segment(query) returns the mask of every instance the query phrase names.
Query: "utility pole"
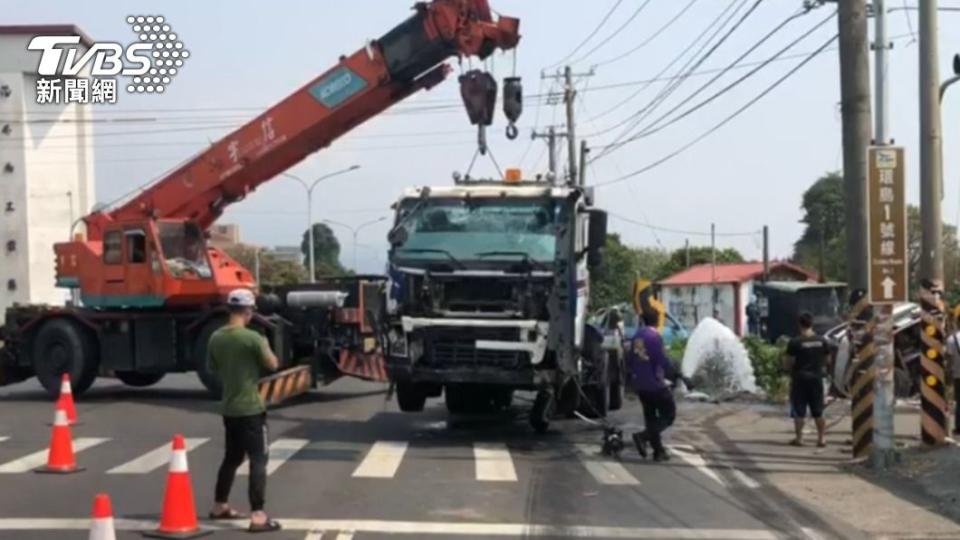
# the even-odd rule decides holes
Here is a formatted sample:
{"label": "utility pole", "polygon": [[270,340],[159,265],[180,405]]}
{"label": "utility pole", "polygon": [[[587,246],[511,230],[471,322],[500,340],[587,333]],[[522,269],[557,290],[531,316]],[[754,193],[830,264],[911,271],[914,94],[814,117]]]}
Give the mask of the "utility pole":
{"label": "utility pole", "polygon": [[762,231],[762,236],[763,250],[762,254],[763,266],[763,281],[766,282],[769,280],[770,263],[769,258],[769,227],[764,224]]}
{"label": "utility pole", "polygon": [[689,239],[685,239],[685,268],[689,269],[691,264],[690,261],[690,244]]}
{"label": "utility pole", "polygon": [[825,219],[821,217],[819,229],[818,254],[818,267],[819,277],[818,281],[821,283],[825,283],[825,275],[826,271],[825,266],[825,225],[826,227]]}
{"label": "utility pole", "polygon": [[[877,374],[874,378],[874,397],[873,410],[874,426],[872,458],[873,466],[877,469],[885,469],[894,464],[896,459],[896,451],[894,443],[894,342],[892,322],[893,312],[893,304],[884,304],[877,307],[875,311],[877,318],[875,337]],[[872,0],[872,8],[874,20],[874,41],[872,45],[874,53],[874,82],[875,102],[874,111],[874,145],[885,146],[890,142],[887,130],[888,112],[888,53],[891,46],[888,40],[886,26],[887,12],[884,0]]]}
{"label": "utility pole", "polygon": [[564,99],[566,107],[567,127],[568,156],[569,160],[569,177],[571,186],[577,182],[578,176],[576,145],[575,105],[576,91],[573,84],[573,76],[572,69],[569,65],[564,68]]}
{"label": "utility pole", "polygon": [[[580,178],[578,171],[578,157],[576,137],[575,103],[577,95],[574,83],[574,78],[590,77],[596,74],[592,68],[589,72],[579,73],[573,73],[571,66],[566,66],[562,72],[551,75],[541,74],[542,79],[562,79],[564,87],[562,96],[566,110],[566,132],[556,136],[566,137],[568,146],[568,185],[576,185]],[[560,96],[552,93],[548,98],[548,103],[555,97]]]}
{"label": "utility pole", "polygon": [[716,276],[716,243],[715,224],[711,222],[711,264],[712,308],[711,317],[715,317],[717,310],[717,299]]}
{"label": "utility pole", "polygon": [[544,139],[547,141],[548,149],[548,171],[552,174],[553,178],[552,182],[556,184],[558,179],[557,168],[557,136],[563,136],[563,134],[558,134],[555,126],[549,126],[546,133],[533,131],[532,137],[534,140],[539,139]]}
{"label": "utility pole", "polygon": [[919,277],[921,284],[920,301],[924,319],[925,354],[921,356],[921,369],[923,389],[921,393],[921,437],[924,444],[932,446],[942,444],[946,437],[947,419],[943,349],[945,311],[943,301],[942,217],[941,212],[942,186],[942,156],[940,86],[938,63],[938,41],[937,0],[921,0],[919,4],[920,142],[920,214],[922,233]]}
{"label": "utility pole", "polygon": [[580,153],[579,176],[578,182],[580,186],[586,186],[586,175],[587,157],[590,151],[586,141],[585,140],[581,142],[580,149]]}
{"label": "utility pole", "polygon": [[943,265],[941,241],[942,233],[941,198],[942,170],[939,87],[938,53],[937,0],[923,0],[919,3],[920,129],[920,174],[921,178],[920,201],[922,232],[920,266],[920,278],[928,279],[942,288],[943,276]]}
{"label": "utility pole", "polygon": [[843,156],[844,188],[845,195],[847,250],[847,280],[851,291],[867,290],[867,264],[868,260],[867,241],[866,185],[867,179],[866,152],[870,137],[870,93],[869,64],[867,48],[867,17],[865,0],[844,0],[837,2],[838,12]]}

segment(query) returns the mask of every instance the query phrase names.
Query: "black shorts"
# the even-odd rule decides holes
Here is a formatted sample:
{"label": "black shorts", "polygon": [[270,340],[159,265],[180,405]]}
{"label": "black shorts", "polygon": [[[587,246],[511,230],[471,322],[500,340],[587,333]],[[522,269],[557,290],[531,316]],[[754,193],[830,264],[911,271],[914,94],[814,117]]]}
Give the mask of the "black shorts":
{"label": "black shorts", "polygon": [[810,417],[815,418],[822,417],[824,406],[824,389],[823,382],[818,379],[794,379],[791,383],[790,395],[791,411],[792,418],[805,418],[809,408]]}

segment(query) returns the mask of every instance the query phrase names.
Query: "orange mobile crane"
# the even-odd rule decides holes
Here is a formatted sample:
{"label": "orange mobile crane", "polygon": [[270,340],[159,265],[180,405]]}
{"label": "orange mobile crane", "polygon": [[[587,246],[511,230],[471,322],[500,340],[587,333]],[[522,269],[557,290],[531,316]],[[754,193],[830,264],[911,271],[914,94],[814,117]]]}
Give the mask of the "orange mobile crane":
{"label": "orange mobile crane", "polygon": [[[55,246],[57,285],[77,291],[81,305],[65,307],[19,306],[8,309],[0,335],[0,385],[36,375],[51,395],[58,391],[60,373],[70,373],[77,395],[88,389],[98,374],[113,374],[128,384],[146,386],[169,372],[196,370],[206,386],[216,393],[219,381],[207,371],[204,361],[207,337],[223,322],[222,300],[231,289],[256,286],[251,273],[218,249],[206,245],[205,233],[229,204],[240,201],[264,183],[405,98],[442,82],[452,70],[443,62],[450,57],[477,56],[484,59],[497,50],[513,49],[519,41],[519,19],[493,16],[487,0],[436,0],[416,3],[414,16],[351,55],[341,57],[338,64],[163,178],[125,204],[111,210],[95,211],[83,218],[87,234]],[[306,286],[284,291],[282,306],[256,321],[287,366],[303,357],[338,356],[337,348],[355,347],[358,339],[373,332],[368,316],[373,293],[364,308],[362,282],[350,285]],[[342,310],[344,300],[352,314],[303,314],[307,309]],[[330,329],[330,325],[354,325],[350,332]],[[328,344],[321,354],[315,350],[322,343]],[[330,334],[348,334],[346,341]]]}

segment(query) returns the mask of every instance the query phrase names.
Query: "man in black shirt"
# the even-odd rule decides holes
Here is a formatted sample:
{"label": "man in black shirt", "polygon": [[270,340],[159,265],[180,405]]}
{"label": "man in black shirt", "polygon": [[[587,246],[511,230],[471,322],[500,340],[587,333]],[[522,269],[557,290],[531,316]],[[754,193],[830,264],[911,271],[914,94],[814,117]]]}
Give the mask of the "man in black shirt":
{"label": "man in black shirt", "polygon": [[790,340],[786,350],[785,367],[790,373],[791,381],[790,395],[791,415],[794,419],[795,437],[789,444],[802,447],[802,438],[807,408],[815,422],[818,434],[817,447],[825,447],[825,422],[822,417],[824,406],[824,398],[823,375],[830,351],[828,342],[822,337],[815,334],[813,330],[813,315],[805,312],[799,316],[800,335]]}

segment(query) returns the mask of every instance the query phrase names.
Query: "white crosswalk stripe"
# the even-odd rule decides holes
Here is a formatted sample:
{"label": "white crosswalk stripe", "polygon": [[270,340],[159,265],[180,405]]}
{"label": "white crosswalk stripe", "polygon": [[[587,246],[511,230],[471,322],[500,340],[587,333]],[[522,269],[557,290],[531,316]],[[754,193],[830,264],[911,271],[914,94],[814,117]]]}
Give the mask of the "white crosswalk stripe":
{"label": "white crosswalk stripe", "polygon": [[[281,438],[270,444],[269,449],[267,469],[267,475],[271,475],[275,471],[301,449],[309,443],[309,440],[303,439],[287,439]],[[239,475],[249,475],[249,468],[248,461],[245,461],[238,472]]]}
{"label": "white crosswalk stripe", "polygon": [[376,441],[363,460],[353,473],[352,477],[369,478],[390,478],[394,477],[408,447],[408,443],[400,441]]}
{"label": "white crosswalk stripe", "polygon": [[[128,462],[115,467],[107,471],[107,474],[146,474],[154,471],[168,464],[171,454],[171,446],[169,442]],[[209,438],[187,438],[185,441],[188,452],[200,446],[209,441]]]}
{"label": "white crosswalk stripe", "polygon": [[684,450],[682,445],[670,445],[668,447],[674,454],[706,476],[723,486],[726,486],[726,482],[712,469],[707,465],[706,461],[700,454],[693,451]]}
{"label": "white crosswalk stripe", "polygon": [[[41,450],[6,463],[0,466],[0,474],[11,474],[28,472],[41,466],[47,462],[48,454],[47,448]],[[77,453],[110,440],[109,438],[103,438],[87,437],[85,438],[78,438],[73,441],[73,448],[75,453]]]}
{"label": "white crosswalk stripe", "polygon": [[622,464],[600,454],[600,445],[584,444],[577,444],[578,457],[589,473],[600,483],[606,485],[639,485],[640,483]]}
{"label": "white crosswalk stripe", "polygon": [[513,482],[517,481],[517,475],[509,452],[505,444],[495,443],[475,443],[473,447],[476,471],[476,479],[482,481],[504,481]]}
{"label": "white crosswalk stripe", "polygon": [[9,439],[9,437],[5,436],[0,436],[0,443],[1,443]]}

